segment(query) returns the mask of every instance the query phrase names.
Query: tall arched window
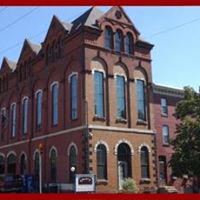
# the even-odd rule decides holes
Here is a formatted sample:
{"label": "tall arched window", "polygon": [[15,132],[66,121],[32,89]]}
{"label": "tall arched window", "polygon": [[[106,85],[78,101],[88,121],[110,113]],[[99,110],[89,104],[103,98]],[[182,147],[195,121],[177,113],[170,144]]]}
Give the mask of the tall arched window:
{"label": "tall arched window", "polygon": [[116,34],[115,32],[115,51],[120,52],[122,51],[122,42],[123,44],[122,36],[122,32],[120,30],[117,30]]}
{"label": "tall arched window", "polygon": [[14,137],[15,137],[16,133],[16,103],[13,103],[11,106],[11,136]]}
{"label": "tall arched window", "polygon": [[58,100],[59,92],[58,83],[54,83],[51,87],[52,104],[52,123],[54,126],[58,124]]}
{"label": "tall arched window", "polygon": [[26,158],[24,154],[22,154],[20,161],[20,174],[23,175],[26,173]]}
{"label": "tall arched window", "polygon": [[113,44],[112,46],[113,36],[112,29],[111,28],[107,26],[105,29],[104,43],[104,47],[109,49],[113,49],[112,48]]}
{"label": "tall arched window", "polygon": [[141,177],[144,178],[149,178],[149,155],[147,147],[143,146],[141,149]]}
{"label": "tall arched window", "polygon": [[94,74],[94,89],[95,97],[94,95],[95,103],[95,115],[99,117],[104,117],[104,76],[103,72],[97,71],[95,71]]}
{"label": "tall arched window", "polygon": [[39,90],[36,94],[36,126],[37,128],[41,128],[42,124],[42,91]]}
{"label": "tall arched window", "polygon": [[78,77],[77,74],[73,74],[72,76],[71,74],[70,81],[70,95],[71,99],[70,97],[71,107],[71,118],[72,120],[77,119],[77,112],[78,104],[77,106],[78,100],[77,92],[78,88],[77,81]]}
{"label": "tall arched window", "polygon": [[128,54],[133,54],[133,38],[131,34],[132,33],[127,33],[125,37],[125,52]]}
{"label": "tall arched window", "polygon": [[5,140],[4,139],[6,128],[6,120],[7,122],[6,110],[7,109],[3,108],[1,110],[1,131],[0,129],[1,133],[0,131],[1,137],[1,141]]}
{"label": "tall arched window", "polygon": [[137,80],[136,84],[137,90],[137,105],[138,115],[138,119],[143,120],[145,121],[146,119],[146,104],[145,97],[146,99],[145,94],[145,84],[143,80]]}
{"label": "tall arched window", "polygon": [[16,172],[16,156],[14,154],[10,154],[7,159],[7,173],[9,174],[13,174],[13,176]]}
{"label": "tall arched window", "polygon": [[[75,173],[76,173],[77,167],[77,155],[75,146],[71,146],[70,150],[69,159],[69,166],[70,176],[69,178],[70,182],[73,182]],[[72,168],[72,166],[75,170],[73,172]]]}
{"label": "tall arched window", "polygon": [[22,107],[22,115],[23,113],[22,117],[23,115],[22,124],[22,133],[25,134],[27,133],[28,129],[28,99],[26,96],[23,100]]}
{"label": "tall arched window", "polygon": [[117,75],[116,78],[116,90],[117,106],[117,118],[122,119],[126,119],[126,102],[125,85],[125,77],[123,76]]}
{"label": "tall arched window", "polygon": [[53,149],[51,150],[50,159],[50,172],[51,182],[54,182],[55,184],[57,175],[56,162],[56,157],[57,157],[55,149]]}
{"label": "tall arched window", "polygon": [[106,149],[105,145],[101,144],[99,146],[98,144],[97,151],[97,178],[100,179],[107,179],[107,158]]}
{"label": "tall arched window", "polygon": [[5,172],[5,157],[4,156],[0,156],[0,174],[4,174]]}

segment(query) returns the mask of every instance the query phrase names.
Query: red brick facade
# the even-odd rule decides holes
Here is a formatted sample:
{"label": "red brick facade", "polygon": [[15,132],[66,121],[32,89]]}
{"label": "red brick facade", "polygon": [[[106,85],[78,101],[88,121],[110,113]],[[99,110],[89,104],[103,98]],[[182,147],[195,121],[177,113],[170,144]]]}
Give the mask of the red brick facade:
{"label": "red brick facade", "polygon": [[[135,180],[141,192],[156,188],[155,137],[154,133],[152,84],[151,61],[150,52],[153,46],[147,42],[140,39],[139,33],[121,7],[112,7],[108,12],[104,14],[92,8],[81,16],[71,23],[62,22],[54,15],[46,36],[41,46],[32,44],[29,40],[25,40],[20,56],[16,64],[5,58],[0,71],[1,87],[0,102],[1,110],[6,109],[6,119],[1,120],[1,133],[4,137],[0,142],[0,155],[4,162],[4,173],[8,173],[8,159],[11,154],[15,157],[14,162],[16,168],[13,173],[20,174],[20,172],[36,175],[36,157],[40,143],[43,145],[42,163],[43,181],[44,185],[52,183],[50,158],[52,149],[56,154],[56,177],[53,183],[60,184],[65,191],[70,184],[70,149],[74,145],[77,158],[76,173],[92,173],[97,174],[97,149],[99,144],[103,144],[106,148],[107,170],[107,179],[97,179],[97,192],[119,192],[119,159],[118,152],[121,144],[128,147],[129,153],[130,176]],[[100,71],[104,73],[104,105],[105,117],[101,118],[95,116],[94,107],[94,71]],[[125,93],[126,115],[124,120],[116,118],[116,75],[125,77]],[[133,38],[133,53],[126,54],[123,45],[120,52],[115,52],[114,39],[114,34],[120,30],[123,38],[129,33]],[[136,80],[143,80],[145,85],[145,120],[138,120]],[[70,78],[72,74],[77,74],[77,97],[78,101],[77,112],[77,119],[71,120],[71,111]],[[56,126],[52,125],[52,87],[54,83],[58,85],[58,122]],[[36,127],[36,97],[37,91],[42,91],[42,123],[40,128]],[[143,146],[148,150],[148,178],[142,178],[141,174],[142,168],[141,158]],[[23,127],[23,101],[24,97],[28,98],[28,120],[27,133],[22,135]],[[106,25],[111,28],[113,35],[112,48],[107,50],[104,46]],[[16,131],[13,137],[11,133],[11,107],[12,103],[16,103]],[[26,164],[22,168],[22,155],[24,155]]]}

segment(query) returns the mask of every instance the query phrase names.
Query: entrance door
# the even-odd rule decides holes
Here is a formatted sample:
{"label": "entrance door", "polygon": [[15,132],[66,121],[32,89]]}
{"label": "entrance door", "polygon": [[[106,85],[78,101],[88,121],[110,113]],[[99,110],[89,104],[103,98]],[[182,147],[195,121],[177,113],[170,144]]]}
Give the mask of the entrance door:
{"label": "entrance door", "polygon": [[128,176],[128,167],[127,162],[123,161],[118,161],[118,180],[119,190],[123,190],[122,189],[123,180]]}

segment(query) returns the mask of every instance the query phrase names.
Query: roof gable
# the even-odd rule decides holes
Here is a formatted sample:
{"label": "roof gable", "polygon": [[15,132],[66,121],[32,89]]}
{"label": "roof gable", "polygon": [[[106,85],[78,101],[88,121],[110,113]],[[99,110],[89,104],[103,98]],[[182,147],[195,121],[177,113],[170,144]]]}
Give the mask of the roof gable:
{"label": "roof gable", "polygon": [[15,62],[10,60],[6,57],[4,57],[2,62],[1,69],[0,68],[1,72],[7,72],[14,71],[16,68],[16,63]]}
{"label": "roof gable", "polygon": [[138,35],[139,34],[140,34],[138,30],[137,30],[135,26],[128,16],[124,10],[121,6],[112,6],[114,7],[110,7],[112,8],[108,10],[102,17],[103,18],[107,18],[111,20],[120,22],[124,24],[126,24],[132,26],[132,27]]}
{"label": "roof gable", "polygon": [[24,57],[28,55],[28,54],[33,55],[31,54],[36,55],[39,53],[39,52],[41,48],[41,45],[31,43],[28,39],[25,39],[20,55],[18,60],[18,64],[23,58]]}
{"label": "roof gable", "polygon": [[54,33],[60,32],[58,31],[69,32],[71,30],[72,24],[65,22],[61,21],[58,17],[54,15],[52,19],[48,30],[44,40],[44,44],[48,39],[48,38],[52,37],[52,36],[56,34]]}

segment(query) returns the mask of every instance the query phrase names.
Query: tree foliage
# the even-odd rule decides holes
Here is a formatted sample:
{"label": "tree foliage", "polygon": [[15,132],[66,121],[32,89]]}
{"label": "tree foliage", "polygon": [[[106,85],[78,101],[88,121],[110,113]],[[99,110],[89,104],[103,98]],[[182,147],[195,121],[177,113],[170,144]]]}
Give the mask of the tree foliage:
{"label": "tree foliage", "polygon": [[183,175],[187,175],[190,177],[200,177],[200,97],[198,93],[196,93],[194,89],[189,87],[184,87],[184,99],[177,103],[175,111],[175,116],[180,122],[176,128],[176,138],[171,141],[174,151],[174,153],[169,163],[172,168],[173,174],[178,177],[182,177]]}

